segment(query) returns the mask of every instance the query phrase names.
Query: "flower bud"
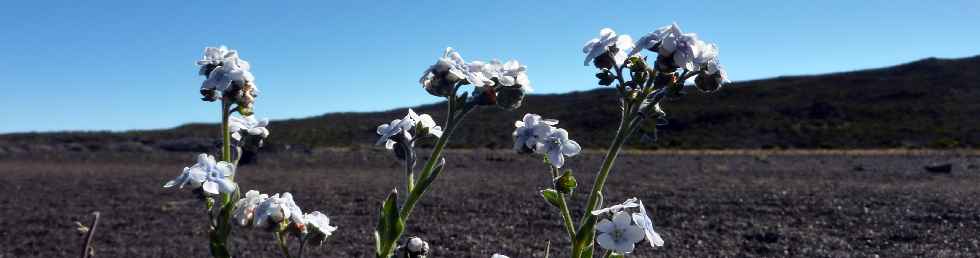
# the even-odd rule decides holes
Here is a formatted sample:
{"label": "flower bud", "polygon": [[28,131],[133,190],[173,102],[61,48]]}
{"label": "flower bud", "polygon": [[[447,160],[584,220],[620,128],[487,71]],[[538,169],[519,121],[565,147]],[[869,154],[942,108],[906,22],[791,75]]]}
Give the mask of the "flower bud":
{"label": "flower bud", "polygon": [[525,95],[524,89],[519,86],[514,87],[502,87],[498,89],[497,96],[497,106],[507,110],[513,110],[518,108],[522,105]]}
{"label": "flower bud", "polygon": [[200,92],[202,96],[202,100],[205,101],[211,102],[216,101],[218,97],[217,92],[216,90],[212,89],[201,89]]}
{"label": "flower bud", "polygon": [[698,75],[695,79],[695,86],[700,90],[707,93],[714,92],[718,90],[722,87],[723,83],[723,79],[720,73],[710,74],[703,73]]}
{"label": "flower bud", "polygon": [[405,249],[408,253],[410,257],[423,257],[428,255],[430,249],[428,243],[417,236],[412,236],[414,237],[409,238],[405,247]]}
{"label": "flower bud", "polygon": [[659,55],[658,56],[655,62],[655,67],[659,72],[664,73],[672,73],[679,68],[674,62],[674,58],[671,57],[671,56]]}
{"label": "flower bud", "polygon": [[616,78],[609,69],[601,69],[601,71],[600,72],[596,74],[596,76],[599,80],[598,84],[604,86],[608,86],[612,84],[616,79]]}
{"label": "flower bud", "polygon": [[577,181],[572,174],[572,170],[568,169],[559,177],[554,179],[554,184],[557,191],[564,194],[572,194],[577,186]]}
{"label": "flower bud", "polygon": [[598,56],[593,60],[593,64],[598,68],[603,69],[612,69],[616,64],[615,57],[614,59],[615,51],[614,53],[615,46],[609,46],[609,50]]}
{"label": "flower bud", "polygon": [[474,95],[470,98],[472,102],[477,105],[495,105],[497,102],[497,97],[496,92],[494,88],[489,86],[484,87],[476,87],[474,91]]}

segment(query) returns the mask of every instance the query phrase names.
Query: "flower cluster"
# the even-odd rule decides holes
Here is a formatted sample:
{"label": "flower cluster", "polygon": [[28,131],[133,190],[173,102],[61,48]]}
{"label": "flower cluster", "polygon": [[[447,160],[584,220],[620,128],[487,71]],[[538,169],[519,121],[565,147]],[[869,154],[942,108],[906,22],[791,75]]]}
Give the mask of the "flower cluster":
{"label": "flower cluster", "polygon": [[506,109],[514,109],[520,106],[525,95],[532,91],[530,80],[528,79],[526,66],[515,60],[511,60],[504,63],[494,60],[489,62],[479,61],[466,62],[459,53],[451,48],[447,48],[442,58],[425,70],[419,81],[425,90],[435,96],[444,97],[453,96],[460,86],[470,84],[476,88],[472,97],[475,102],[481,105],[496,105]]}
{"label": "flower cluster", "polygon": [[239,111],[246,115],[251,114],[251,109],[255,99],[259,95],[259,90],[254,82],[255,78],[250,71],[250,64],[246,61],[240,58],[237,51],[229,49],[224,46],[219,47],[209,47],[205,48],[203,58],[196,63],[199,65],[199,74],[205,76],[206,80],[202,84],[200,91],[205,101],[214,101],[220,99],[225,99],[238,104]]}
{"label": "flower cluster", "polygon": [[318,211],[305,214],[295,202],[290,193],[277,194],[270,196],[251,189],[244,197],[236,202],[233,216],[238,225],[245,227],[252,227],[280,232],[289,231],[301,236],[308,236],[315,240],[318,245],[337,228],[329,224],[329,218]]}
{"label": "flower cluster", "polygon": [[229,162],[221,161],[216,162],[213,156],[206,154],[199,154],[196,163],[190,167],[185,167],[180,175],[176,178],[167,182],[163,187],[168,188],[175,186],[182,188],[186,185],[189,185],[196,190],[199,186],[205,193],[211,194],[230,193],[236,190],[237,186],[231,179],[235,173],[235,166]]}
{"label": "flower cluster", "polygon": [[660,247],[664,245],[664,241],[658,233],[654,230],[653,223],[647,214],[646,210],[641,201],[636,198],[630,198],[623,203],[590,212],[597,216],[605,214],[610,215],[612,219],[604,219],[596,225],[596,229],[599,233],[597,241],[602,248],[623,254],[633,252],[635,244],[645,240],[649,243],[651,247]]}
{"label": "flower cluster", "polygon": [[[685,79],[696,74],[695,86],[702,91],[709,92],[715,91],[728,81],[727,74],[719,61],[717,44],[701,41],[695,33],[683,33],[679,26],[675,23],[658,29],[645,35],[634,43],[629,35],[617,35],[612,29],[606,28],[600,30],[600,37],[589,40],[583,50],[586,54],[585,65],[589,65],[590,61],[601,70],[598,76],[602,85],[610,85],[615,78],[609,71],[622,68],[631,64],[626,61],[631,57],[637,57],[643,59],[641,52],[647,50],[658,54],[654,68],[661,73],[658,80],[678,83],[672,73],[678,69],[682,69],[686,73]],[[683,80],[678,82],[683,85]]]}
{"label": "flower cluster", "polygon": [[535,153],[545,155],[549,163],[553,166],[559,168],[563,166],[565,157],[570,157],[578,154],[582,148],[576,141],[569,139],[568,133],[565,129],[554,127],[558,124],[558,120],[548,119],[542,119],[541,116],[534,114],[525,114],[522,120],[514,122],[516,128],[513,135],[515,141],[513,149],[519,153]]}

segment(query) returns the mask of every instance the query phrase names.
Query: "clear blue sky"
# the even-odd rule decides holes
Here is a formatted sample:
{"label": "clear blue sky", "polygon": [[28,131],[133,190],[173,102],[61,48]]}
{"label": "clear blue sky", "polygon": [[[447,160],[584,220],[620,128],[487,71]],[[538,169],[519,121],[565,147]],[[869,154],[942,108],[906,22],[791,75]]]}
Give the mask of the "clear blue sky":
{"label": "clear blue sky", "polygon": [[218,105],[197,100],[201,78],[194,63],[205,46],[226,45],[237,50],[251,63],[262,93],[256,107],[259,116],[275,119],[303,117],[338,111],[374,111],[438,101],[421,90],[417,82],[422,71],[439,57],[446,46],[453,46],[469,59],[514,58],[525,63],[538,94],[594,89],[593,69],[582,65],[581,46],[605,26],[636,37],[676,20],[685,31],[696,32],[705,40],[717,43],[733,81],[792,74],[812,74],[892,65],[925,57],[962,57],[980,54],[980,1],[761,1],[743,4],[732,1],[315,1],[304,2],[276,1],[56,1],[6,1],[0,9],[0,132],[71,130],[114,130],[167,128],[190,122],[217,122]]}

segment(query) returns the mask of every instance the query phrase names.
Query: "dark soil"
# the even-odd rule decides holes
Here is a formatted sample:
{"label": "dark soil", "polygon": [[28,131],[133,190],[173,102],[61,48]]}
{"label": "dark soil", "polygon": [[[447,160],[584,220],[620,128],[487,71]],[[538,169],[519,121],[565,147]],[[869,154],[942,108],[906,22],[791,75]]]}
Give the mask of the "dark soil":
{"label": "dark soil", "polygon": [[[659,250],[640,245],[634,257],[980,257],[980,156],[959,154],[771,154],[696,155],[692,154],[632,154],[622,156],[608,183],[606,197],[611,203],[635,196],[643,199],[667,245]],[[160,188],[194,160],[192,154],[160,153],[100,154],[80,154],[0,156],[0,257],[76,257],[82,241],[73,221],[89,221],[88,213],[99,210],[103,216],[95,238],[96,257],[206,257],[206,217],[202,205],[190,191]],[[488,257],[494,252],[516,257],[544,257],[546,241],[551,241],[551,257],[563,257],[568,247],[557,213],[536,192],[548,184],[548,172],[538,160],[502,152],[477,150],[448,153],[448,169],[413,213],[407,235],[420,235],[431,243],[434,257]],[[403,185],[401,167],[389,154],[373,150],[316,152],[312,155],[262,156],[258,165],[240,167],[238,176],[243,190],[258,189],[264,192],[292,192],[303,209],[324,211],[340,229],[322,247],[308,251],[306,257],[372,257],[372,234],[380,201],[394,185]],[[272,233],[236,228],[233,248],[238,257],[279,257]],[[593,153],[571,158],[567,166],[575,170],[581,184],[572,202],[577,218],[602,155]],[[954,165],[950,174],[928,173],[923,166],[947,162]]]}

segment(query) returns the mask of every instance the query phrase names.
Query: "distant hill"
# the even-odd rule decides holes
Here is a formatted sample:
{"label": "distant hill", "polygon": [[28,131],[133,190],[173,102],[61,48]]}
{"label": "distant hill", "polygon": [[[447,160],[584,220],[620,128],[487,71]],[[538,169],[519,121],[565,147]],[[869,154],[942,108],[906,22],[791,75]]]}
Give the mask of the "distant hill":
{"label": "distant hill", "polygon": [[[847,148],[980,148],[980,56],[959,59],[926,59],[892,67],[812,76],[789,76],[733,83],[716,94],[702,94],[692,89],[685,98],[663,104],[670,123],[659,128],[659,139],[654,140],[651,123],[629,142],[632,148]],[[569,130],[573,138],[588,148],[600,148],[609,144],[618,121],[618,109],[615,92],[607,88],[598,88],[591,91],[529,96],[522,108],[511,112],[489,107],[469,115],[463,128],[457,131],[451,145],[458,147],[508,148],[512,143],[513,122],[528,112],[562,120],[559,126]],[[0,146],[21,146],[28,149],[43,146],[73,149],[148,150],[157,148],[176,151],[209,148],[217,137],[217,124],[189,124],[166,130],[136,131],[117,133],[98,132],[24,133],[0,135]],[[404,116],[405,108],[381,112],[333,113],[308,118],[272,121],[271,149],[358,146],[372,143],[376,140],[375,127],[381,123]],[[443,115],[443,103],[412,107],[417,111],[431,114],[439,120]]]}

